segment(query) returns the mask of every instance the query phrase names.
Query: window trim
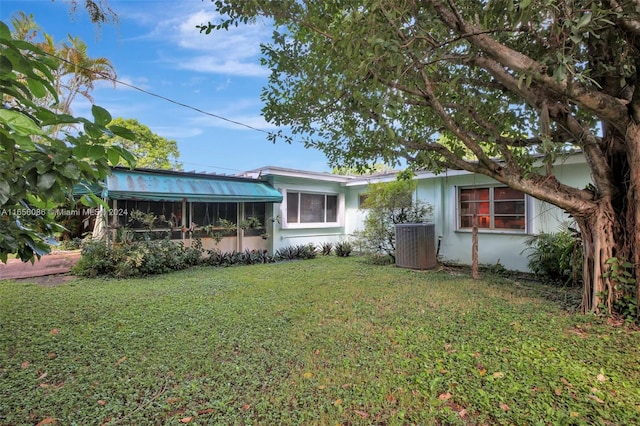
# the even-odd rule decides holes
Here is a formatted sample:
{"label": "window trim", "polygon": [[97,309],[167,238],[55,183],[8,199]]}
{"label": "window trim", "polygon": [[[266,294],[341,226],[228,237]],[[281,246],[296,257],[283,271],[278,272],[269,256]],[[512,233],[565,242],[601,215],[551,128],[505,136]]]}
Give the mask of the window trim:
{"label": "window trim", "polygon": [[[281,189],[283,200],[280,207],[281,213],[281,218],[280,229],[297,229],[320,228],[332,228],[344,226],[345,208],[345,197],[343,193],[327,191],[318,191],[294,188],[289,188],[285,189]],[[304,194],[317,195],[324,195],[324,211],[325,221],[327,216],[326,206],[327,200],[326,196],[337,196],[337,201],[336,222],[297,222],[293,223],[288,221],[288,193]],[[298,220],[300,219],[299,202],[298,204]]]}
{"label": "window trim", "polygon": [[527,194],[523,193],[524,209],[523,213],[524,219],[524,228],[520,229],[506,228],[495,228],[495,198],[494,193],[496,188],[508,188],[508,186],[500,184],[489,184],[481,185],[463,185],[455,187],[455,197],[456,232],[472,232],[472,227],[462,227],[461,200],[461,191],[467,189],[489,189],[489,205],[490,209],[489,216],[492,227],[488,228],[484,228],[478,227],[478,232],[485,233],[510,234],[522,235],[530,234],[531,227],[530,222],[531,213],[530,208],[530,198]]}

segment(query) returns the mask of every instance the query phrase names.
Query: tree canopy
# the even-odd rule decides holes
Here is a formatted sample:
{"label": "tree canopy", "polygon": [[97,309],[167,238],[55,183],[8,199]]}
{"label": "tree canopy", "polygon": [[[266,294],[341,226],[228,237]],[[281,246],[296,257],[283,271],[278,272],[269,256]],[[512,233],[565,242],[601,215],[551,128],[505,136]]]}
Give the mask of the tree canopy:
{"label": "tree canopy", "polygon": [[[54,77],[58,62],[37,46],[29,42],[13,38],[7,25],[0,21],[0,45],[3,53],[0,57],[0,89],[3,95],[3,105],[0,109],[0,261],[6,262],[9,253],[16,253],[23,260],[30,260],[49,251],[47,243],[57,229],[55,209],[66,204],[72,198],[74,185],[99,183],[110,171],[110,166],[118,164],[122,159],[127,164],[134,164],[135,160],[130,153],[118,146],[105,147],[100,138],[104,134],[118,134],[125,137],[130,134],[129,130],[108,124],[113,120],[107,110],[96,105],[92,107],[92,120],[56,111],[50,107],[44,106],[38,101],[50,96],[55,104],[59,99]],[[83,202],[91,205],[101,201],[94,196],[87,195],[82,198]],[[52,128],[61,128],[60,132],[53,132]]]}
{"label": "tree canopy", "polygon": [[178,160],[180,155],[176,141],[167,139],[152,132],[150,128],[134,119],[126,119],[119,117],[112,120],[111,125],[115,125],[129,130],[134,135],[133,139],[124,138],[117,135],[105,136],[106,145],[117,145],[126,149],[137,158],[136,167],[159,169],[171,169],[178,170],[182,168],[182,164]]}
{"label": "tree canopy", "polygon": [[[406,159],[412,168],[441,172],[451,167],[485,175],[563,209],[575,218],[581,230],[585,248],[585,286],[583,304],[586,310],[614,309],[614,302],[624,295],[610,275],[608,260],[615,257],[630,259],[636,277],[640,275],[640,151],[640,97],[637,63],[640,47],[640,14],[637,1],[617,0],[598,2],[576,0],[550,1],[397,0],[327,1],[293,0],[271,1],[215,0],[214,5],[221,20],[202,24],[201,30],[208,33],[266,17],[276,23],[271,42],[263,46],[264,63],[272,72],[263,94],[265,118],[280,126],[288,126],[309,145],[324,150],[332,164],[358,165]],[[584,189],[565,185],[554,174],[552,166],[564,153],[579,150],[591,169],[593,183]]]}

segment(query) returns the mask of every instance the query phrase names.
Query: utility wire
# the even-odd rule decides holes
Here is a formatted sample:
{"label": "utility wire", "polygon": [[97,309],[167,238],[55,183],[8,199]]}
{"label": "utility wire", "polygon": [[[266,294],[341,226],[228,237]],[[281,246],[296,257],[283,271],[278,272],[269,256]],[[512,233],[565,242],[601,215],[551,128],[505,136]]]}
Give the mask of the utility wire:
{"label": "utility wire", "polygon": [[105,73],[97,72],[72,62],[66,59],[47,52],[42,52],[46,55],[91,73],[100,75],[104,79],[133,89],[145,94],[155,97],[182,107],[193,110],[202,114],[209,116],[234,124],[256,131],[264,133],[275,137],[276,135],[271,132],[234,120],[212,113],[205,111],[201,109],[169,98],[149,91],[128,83],[121,81],[116,78],[111,77]]}
{"label": "utility wire", "polygon": [[[262,129],[260,129],[244,123],[240,122],[218,115],[211,113],[190,105],[177,101],[173,100],[162,95],[157,94],[146,90],[131,84],[120,81],[116,79],[105,78],[119,84],[131,88],[146,94],[169,102],[198,112],[221,120],[267,134],[271,134],[272,133]],[[96,73],[102,75],[104,74],[98,73]]]}
{"label": "utility wire", "polygon": [[[199,113],[234,124],[256,131],[267,134],[275,139],[277,135],[271,132],[234,120],[206,111],[201,109],[169,98],[165,96],[154,93],[129,83],[124,82],[110,76],[105,73],[94,71],[85,67],[76,64],[64,58],[62,58],[48,52],[42,52],[46,55],[91,73],[100,75],[104,79],[123,86],[131,88],[140,92],[160,99],[185,108],[190,109]],[[196,163],[182,162],[184,164],[189,164],[214,169],[220,169],[232,171],[241,171],[243,170],[200,164]],[[291,139],[286,137],[284,138],[291,144]]]}

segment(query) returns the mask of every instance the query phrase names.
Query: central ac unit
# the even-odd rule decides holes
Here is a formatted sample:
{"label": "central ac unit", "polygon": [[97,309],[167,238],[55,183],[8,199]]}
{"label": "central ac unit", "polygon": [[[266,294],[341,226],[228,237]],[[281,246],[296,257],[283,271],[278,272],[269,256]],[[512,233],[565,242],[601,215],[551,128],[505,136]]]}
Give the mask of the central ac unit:
{"label": "central ac unit", "polygon": [[437,264],[435,233],[435,224],[431,223],[413,223],[409,224],[398,224],[395,226],[396,246],[396,266],[400,267],[423,270],[435,268]]}

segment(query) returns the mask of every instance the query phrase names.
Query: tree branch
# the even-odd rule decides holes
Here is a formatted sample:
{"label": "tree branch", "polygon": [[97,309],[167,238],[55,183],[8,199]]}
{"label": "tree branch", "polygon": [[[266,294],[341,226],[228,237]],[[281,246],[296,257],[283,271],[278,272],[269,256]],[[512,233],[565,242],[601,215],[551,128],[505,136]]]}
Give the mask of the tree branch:
{"label": "tree branch", "polygon": [[629,121],[625,102],[601,92],[593,92],[577,82],[568,83],[566,78],[560,81],[551,76],[547,75],[543,66],[529,57],[498,42],[486,34],[477,34],[480,29],[464,20],[458,13],[453,0],[448,0],[449,8],[438,0],[427,0],[434,8],[443,23],[458,34],[467,35],[466,39],[474,46],[491,57],[504,68],[508,68],[520,73],[524,73],[531,76],[534,81],[560,95],[569,98],[575,103],[591,111],[600,117],[614,125],[619,131],[624,132]]}
{"label": "tree branch", "polygon": [[[617,24],[626,32],[629,33],[635,37],[640,37],[640,20],[622,19],[616,19]],[[619,2],[615,0],[607,0],[605,1],[613,11],[619,13],[623,13],[624,10]],[[636,1],[636,7],[640,6]]]}

